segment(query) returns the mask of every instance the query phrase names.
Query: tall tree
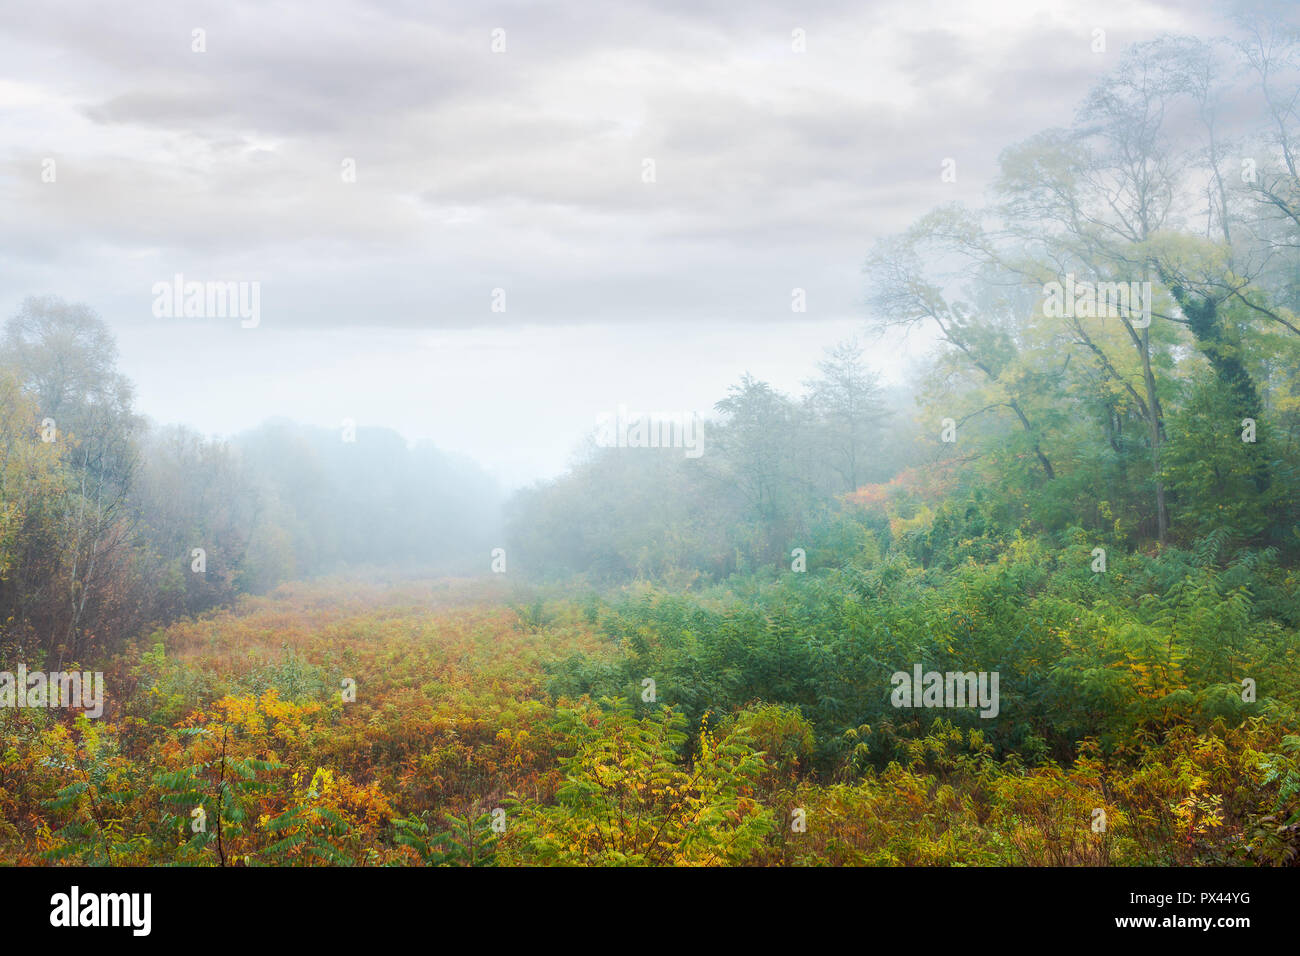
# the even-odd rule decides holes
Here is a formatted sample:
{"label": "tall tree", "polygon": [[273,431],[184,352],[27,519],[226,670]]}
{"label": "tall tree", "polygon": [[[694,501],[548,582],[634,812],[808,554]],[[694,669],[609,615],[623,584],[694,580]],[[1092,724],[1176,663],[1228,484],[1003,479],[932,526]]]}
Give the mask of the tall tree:
{"label": "tall tree", "polygon": [[827,349],[827,357],[818,364],[819,377],[805,383],[809,390],[808,400],[815,417],[819,450],[843,482],[841,490],[851,492],[857,490],[866,478],[871,450],[879,444],[881,423],[885,415],[878,378],[863,362],[864,348],[854,339]]}

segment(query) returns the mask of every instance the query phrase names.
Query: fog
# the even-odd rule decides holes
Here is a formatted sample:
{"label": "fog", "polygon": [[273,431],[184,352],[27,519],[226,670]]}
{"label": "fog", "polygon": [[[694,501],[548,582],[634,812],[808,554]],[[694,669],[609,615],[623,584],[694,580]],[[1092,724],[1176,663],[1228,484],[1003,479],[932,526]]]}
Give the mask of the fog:
{"label": "fog", "polygon": [[[272,907],[227,907],[236,926],[263,910],[283,929],[350,929],[347,910],[320,921],[320,889],[271,868],[324,865],[370,887],[379,868],[486,866],[906,866],[938,875],[997,865],[1000,879],[879,895],[896,927],[919,926],[945,898],[1043,939],[1093,926],[1169,902],[1122,883],[1064,891],[1052,877],[1007,887],[1010,867],[1185,867],[1196,874],[1295,866],[1300,848],[1300,7],[1269,1],[1196,5],[1148,0],[783,2],[452,3],[409,0],[50,2],[0,8],[0,652],[0,873],[14,865],[106,867],[160,893],[156,934],[192,935],[201,915],[185,867],[240,867],[243,890],[270,872]],[[97,907],[20,875],[12,912],[69,929]],[[1236,928],[1249,887],[1179,878],[1179,903]],[[430,904],[425,877],[384,881],[382,900],[360,904],[361,928]],[[512,925],[553,925],[554,912],[528,919],[527,892],[508,898]]]}
{"label": "fog", "polygon": [[[829,4],[814,11],[764,3],[740,13],[718,4],[634,3],[617,14],[580,5],[443,5],[325,2],[308,15],[246,3],[180,4],[159,1],[120,12],[97,4],[57,3],[0,12],[0,109],[11,135],[0,148],[0,315],[12,315],[27,295],[51,294],[93,307],[120,340],[120,368],[135,384],[140,413],[228,438],[274,416],[332,429],[345,417],[474,458],[508,490],[560,474],[599,410],[614,404],[706,408],[745,371],[793,392],[825,348],[859,330],[865,311],[860,265],[869,246],[939,202],[980,200],[1004,145],[1060,122],[1127,45],[1166,31],[1208,32],[1221,15],[1165,3]],[[190,280],[260,283],[261,317],[255,329],[227,317],[154,316],[152,287],[179,274]],[[931,343],[925,334],[872,346],[866,362],[896,384]],[[1104,26],[1110,53],[1094,53],[1088,37]],[[960,162],[955,181],[939,179],[944,158]],[[794,288],[805,290],[806,312],[791,313]],[[645,159],[654,160],[654,182],[643,182]]]}

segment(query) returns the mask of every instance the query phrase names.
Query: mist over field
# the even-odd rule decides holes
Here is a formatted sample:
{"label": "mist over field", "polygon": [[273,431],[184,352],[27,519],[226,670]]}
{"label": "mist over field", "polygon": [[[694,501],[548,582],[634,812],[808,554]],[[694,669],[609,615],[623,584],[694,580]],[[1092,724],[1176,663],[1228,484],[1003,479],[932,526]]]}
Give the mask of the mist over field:
{"label": "mist over field", "polygon": [[[0,428],[0,864],[23,866],[743,866],[1282,867],[1300,860],[1300,17],[1290,4],[1122,2],[781,4],[466,5],[330,0],[317,4],[53,2],[0,17]],[[51,924],[76,926],[69,896]]]}

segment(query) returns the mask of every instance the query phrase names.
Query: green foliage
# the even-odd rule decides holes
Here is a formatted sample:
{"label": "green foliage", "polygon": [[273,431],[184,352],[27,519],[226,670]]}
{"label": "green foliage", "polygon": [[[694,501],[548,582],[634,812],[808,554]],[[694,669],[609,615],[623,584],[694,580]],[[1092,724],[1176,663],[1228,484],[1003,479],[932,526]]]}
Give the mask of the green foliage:
{"label": "green foliage", "polygon": [[497,834],[492,828],[490,814],[483,813],[475,817],[450,814],[445,815],[445,829],[431,835],[427,821],[414,815],[394,820],[394,844],[409,847],[417,853],[422,863],[427,866],[450,866],[491,867],[497,864]]}
{"label": "green foliage", "polygon": [[771,815],[751,797],[754,780],[762,770],[761,760],[741,742],[738,732],[715,735],[702,731],[694,759],[686,765],[677,754],[686,739],[682,716],[668,708],[639,719],[627,704],[610,702],[608,708],[580,707],[560,711],[559,720],[573,743],[570,754],[559,758],[566,778],[553,805],[522,801],[517,820],[502,841],[503,862],[599,865],[720,865],[741,863],[757,850],[771,826]]}

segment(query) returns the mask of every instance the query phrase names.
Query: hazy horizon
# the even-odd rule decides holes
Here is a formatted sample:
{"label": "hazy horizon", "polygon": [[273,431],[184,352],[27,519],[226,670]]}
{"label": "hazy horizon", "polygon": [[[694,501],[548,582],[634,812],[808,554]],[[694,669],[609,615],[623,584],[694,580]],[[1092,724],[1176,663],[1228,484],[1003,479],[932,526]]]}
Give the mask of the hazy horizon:
{"label": "hazy horizon", "polygon": [[[0,195],[13,214],[0,229],[0,316],[11,317],[27,295],[53,295],[94,308],[118,337],[122,370],[136,385],[139,412],[225,437],[277,416],[330,428],[347,416],[474,458],[509,489],[560,473],[598,411],[617,405],[707,410],[744,371],[794,393],[828,346],[861,331],[867,316],[861,266],[872,244],[941,202],[982,200],[1003,148],[1041,128],[1068,124],[1076,104],[1131,44],[1168,32],[1215,33],[1225,13],[1161,3],[935,3],[834,4],[813,13],[765,3],[739,14],[719,5],[639,4],[617,13],[578,6],[447,9],[431,22],[418,4],[329,3],[309,19],[245,4],[86,9],[61,17],[61,4],[0,12],[0,113],[26,134],[0,151]],[[151,309],[154,285],[180,275],[191,281],[259,283],[262,303],[255,329],[226,318],[158,318]],[[867,362],[888,383],[901,382],[930,339],[867,341]],[[793,289],[806,295],[806,312],[791,312]],[[1092,50],[1092,30],[1106,31],[1105,52]],[[940,177],[945,159],[955,160],[952,182]]]}

